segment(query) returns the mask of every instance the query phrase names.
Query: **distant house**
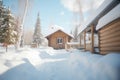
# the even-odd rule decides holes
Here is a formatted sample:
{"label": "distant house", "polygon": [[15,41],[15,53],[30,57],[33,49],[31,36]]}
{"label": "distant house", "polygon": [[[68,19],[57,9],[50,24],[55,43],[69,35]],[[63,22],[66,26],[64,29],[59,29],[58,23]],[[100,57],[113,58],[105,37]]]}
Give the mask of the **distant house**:
{"label": "distant house", "polygon": [[58,27],[56,29],[56,25],[50,28],[53,30],[47,35],[46,36],[47,40],[48,38],[48,46],[53,47],[55,49],[64,49],[65,47],[65,45],[68,41],[69,43],[72,38],[72,35],[68,33],[67,33],[62,29]]}

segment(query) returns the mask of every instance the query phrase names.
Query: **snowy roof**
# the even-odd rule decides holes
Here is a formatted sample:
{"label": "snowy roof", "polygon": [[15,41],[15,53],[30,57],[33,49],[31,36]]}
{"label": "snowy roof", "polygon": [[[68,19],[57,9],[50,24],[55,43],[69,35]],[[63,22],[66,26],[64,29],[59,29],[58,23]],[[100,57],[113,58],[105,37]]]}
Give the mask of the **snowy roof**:
{"label": "snowy roof", "polygon": [[99,20],[97,27],[96,25],[96,30],[100,29],[101,28],[112,21],[120,17],[120,4],[118,5],[108,13],[103,17]]}
{"label": "snowy roof", "polygon": [[104,12],[104,9],[110,5],[114,0],[105,0],[96,11],[93,12],[93,14],[91,14],[89,18],[85,21],[83,22],[79,28],[79,34],[89,26],[99,15],[103,10]]}
{"label": "snowy roof", "polygon": [[64,30],[61,26],[55,25],[54,25],[50,26],[50,28],[48,34],[45,35],[45,37],[47,37],[60,30],[61,31],[68,35],[68,36],[72,37],[74,36],[70,34],[65,31]]}

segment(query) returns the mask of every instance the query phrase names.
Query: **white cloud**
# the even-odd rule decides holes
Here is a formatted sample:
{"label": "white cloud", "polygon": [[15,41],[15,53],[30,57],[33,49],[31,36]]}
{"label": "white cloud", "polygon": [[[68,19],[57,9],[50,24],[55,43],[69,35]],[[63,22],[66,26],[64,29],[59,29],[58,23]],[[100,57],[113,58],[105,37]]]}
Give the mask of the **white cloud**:
{"label": "white cloud", "polygon": [[[61,0],[61,2],[64,6],[64,7],[69,9],[71,11],[75,12],[79,12],[80,9],[81,9],[83,13],[86,12],[87,12],[94,9],[98,8],[99,6],[104,0]],[[79,3],[78,2],[80,2],[80,6]],[[81,7],[82,8],[80,8],[80,7]]]}
{"label": "white cloud", "polygon": [[63,16],[65,14],[63,10],[61,13],[60,11],[60,15]]}
{"label": "white cloud", "polygon": [[69,9],[71,11],[75,11],[75,12],[79,10],[75,7],[77,6],[74,7],[75,0],[61,0],[61,2],[64,6],[65,7]]}
{"label": "white cloud", "polygon": [[94,4],[95,2],[94,7],[94,8],[98,8],[105,0],[94,0]]}

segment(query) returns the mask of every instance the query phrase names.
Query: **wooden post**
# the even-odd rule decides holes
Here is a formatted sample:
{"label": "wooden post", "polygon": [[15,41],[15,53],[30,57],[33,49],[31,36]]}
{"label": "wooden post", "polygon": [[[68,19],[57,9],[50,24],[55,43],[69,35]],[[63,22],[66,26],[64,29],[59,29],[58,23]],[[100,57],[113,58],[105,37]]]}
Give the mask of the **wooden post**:
{"label": "wooden post", "polygon": [[65,50],[67,50],[67,43],[65,43]]}
{"label": "wooden post", "polygon": [[95,26],[91,25],[91,52],[94,53],[94,27]]}
{"label": "wooden post", "polygon": [[98,43],[99,53],[101,53],[100,41],[100,32],[98,32]]}
{"label": "wooden post", "polygon": [[80,48],[81,46],[81,33],[80,35]]}
{"label": "wooden post", "polygon": [[86,31],[84,31],[84,48],[86,52]]}

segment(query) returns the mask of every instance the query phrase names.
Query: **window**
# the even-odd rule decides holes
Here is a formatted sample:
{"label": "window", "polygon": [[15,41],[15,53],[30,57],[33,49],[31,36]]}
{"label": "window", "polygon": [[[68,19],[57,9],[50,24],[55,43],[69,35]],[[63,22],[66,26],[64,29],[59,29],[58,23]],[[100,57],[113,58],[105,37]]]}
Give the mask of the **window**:
{"label": "window", "polygon": [[57,38],[57,42],[58,44],[62,44],[63,43],[63,39],[61,38]]}

